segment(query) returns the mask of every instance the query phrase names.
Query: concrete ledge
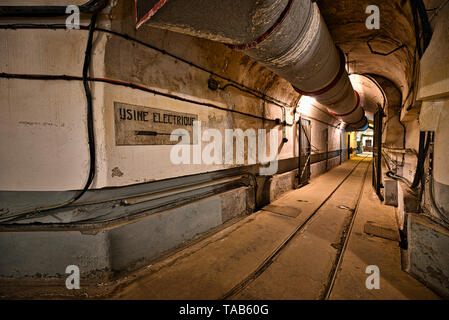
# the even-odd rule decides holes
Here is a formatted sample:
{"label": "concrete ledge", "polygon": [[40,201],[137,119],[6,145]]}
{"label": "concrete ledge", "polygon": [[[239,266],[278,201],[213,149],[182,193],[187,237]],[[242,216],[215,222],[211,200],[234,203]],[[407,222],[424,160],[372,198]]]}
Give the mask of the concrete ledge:
{"label": "concrete ledge", "polygon": [[297,169],[286,173],[275,175],[271,178],[269,194],[269,201],[272,202],[279,198],[282,194],[293,189],[297,189],[297,185],[298,177],[297,179],[298,171]]}
{"label": "concrete ledge", "polygon": [[419,202],[415,195],[412,194],[404,183],[400,182],[398,184],[398,208],[397,212],[398,216],[398,224],[400,230],[405,230],[407,226],[407,213],[418,213],[421,211]]}
{"label": "concrete ledge", "polygon": [[[54,231],[0,232],[0,251],[2,255],[0,262],[0,276],[17,278],[28,277],[58,277],[65,274],[65,270],[68,265],[77,265],[84,276],[92,274],[98,271],[119,271],[156,258],[169,250],[181,245],[198,235],[206,232],[236,217],[245,215],[252,210],[251,189],[247,187],[241,187],[172,209],[164,211],[122,224],[112,228],[88,233],[77,231]],[[45,242],[45,246],[39,245]]]}
{"label": "concrete ledge", "polygon": [[364,226],[364,232],[368,234],[382,238],[387,239],[394,241],[400,241],[400,237],[398,232],[399,231],[394,229],[383,226],[371,221],[367,221]]}
{"label": "concrete ledge", "polygon": [[330,170],[335,167],[339,166],[340,164],[340,156],[338,156],[327,160],[328,161],[327,166],[327,171],[326,168],[326,160],[318,162],[311,165],[311,178],[314,178]]}
{"label": "concrete ledge", "polygon": [[110,250],[107,230],[100,232],[94,235],[90,234],[83,234],[77,231],[72,231],[50,232],[0,232],[0,250],[2,257],[0,260],[0,276],[7,277],[21,278],[26,277],[58,277],[65,274],[66,267],[70,265],[74,265],[78,266],[83,274],[88,274],[94,271],[100,271],[109,270],[111,265],[110,256]]}
{"label": "concrete ledge", "polygon": [[412,275],[445,298],[449,298],[449,230],[444,228],[426,217],[418,214],[408,214],[407,232],[408,242],[408,249],[409,271]]}
{"label": "concrete ledge", "polygon": [[280,174],[278,174],[271,176],[257,176],[257,203],[259,209],[269,204],[277,199],[283,195],[284,193],[297,188],[298,186],[298,169],[297,169]]}

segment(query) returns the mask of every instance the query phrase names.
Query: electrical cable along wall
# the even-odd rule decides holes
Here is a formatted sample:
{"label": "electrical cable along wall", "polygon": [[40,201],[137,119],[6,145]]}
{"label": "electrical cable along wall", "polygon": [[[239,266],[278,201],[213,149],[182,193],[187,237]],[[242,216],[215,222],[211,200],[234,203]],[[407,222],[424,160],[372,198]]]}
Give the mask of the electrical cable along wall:
{"label": "electrical cable along wall", "polygon": [[[34,171],[44,176],[46,167],[53,166],[57,171],[62,167],[66,168],[67,175],[72,175],[75,186],[59,187],[58,182],[51,186],[48,179],[41,180],[49,185],[28,186],[25,179],[22,187],[12,186],[6,184],[13,185],[7,179],[3,180],[2,192],[6,195],[10,192],[19,194],[23,190],[31,193],[43,191],[48,192],[46,196],[49,201],[43,205],[41,199],[36,202],[40,205],[19,207],[24,209],[2,211],[2,221],[10,221],[19,217],[26,219],[45,216],[47,210],[56,209],[69,205],[68,211],[72,210],[75,205],[87,203],[92,199],[96,198],[96,189],[112,186],[107,182],[98,182],[104,175],[104,170],[113,171],[107,173],[109,181],[120,181],[120,176],[115,175],[114,167],[109,169],[105,157],[105,146],[113,149],[111,153],[117,149],[111,141],[104,142],[104,136],[111,136],[103,131],[104,119],[101,113],[106,105],[104,100],[103,89],[110,88],[106,96],[125,90],[131,93],[125,97],[150,97],[157,102],[167,99],[170,104],[174,104],[180,109],[187,105],[203,113],[221,112],[240,118],[246,122],[255,124],[264,123],[272,127],[287,128],[288,132],[293,130],[292,116],[289,109],[295,108],[291,101],[286,102],[267,93],[262,93],[253,87],[251,82],[242,83],[226,73],[222,74],[213,71],[210,66],[203,66],[197,62],[193,62],[159,48],[144,40],[139,40],[120,31],[111,30],[101,26],[102,15],[99,23],[92,23],[88,25],[80,26],[80,30],[66,30],[66,26],[58,20],[59,24],[46,24],[38,23],[39,19],[30,19],[16,23],[12,23],[0,24],[0,30],[9,36],[4,38],[10,42],[11,53],[8,57],[13,57],[16,50],[30,38],[34,38],[39,43],[46,41],[50,44],[54,44],[64,38],[64,46],[60,45],[61,49],[73,46],[71,39],[84,38],[88,44],[83,51],[78,42],[76,46],[77,54],[75,60],[72,53],[57,48],[52,52],[46,52],[42,50],[46,46],[40,45],[41,51],[33,50],[36,55],[49,55],[52,68],[46,68],[38,64],[24,72],[13,63],[9,63],[10,67],[1,70],[0,80],[8,85],[24,84],[22,88],[29,86],[65,87],[76,88],[69,94],[65,92],[64,102],[59,104],[60,111],[63,115],[70,110],[86,111],[86,120],[78,121],[76,131],[72,131],[72,135],[64,139],[66,145],[70,145],[73,137],[77,137],[78,141],[82,140],[83,150],[69,160],[48,162],[40,161],[39,155],[35,153],[32,158],[35,167],[39,167],[40,172]],[[145,50],[161,56],[171,64],[181,61],[184,69],[192,73],[200,71],[204,77],[213,77],[222,80],[221,92],[231,85],[236,87],[245,94],[251,95],[256,99],[266,101],[270,116],[262,116],[252,110],[245,109],[240,106],[231,108],[221,103],[214,103],[198,97],[184,95],[180,92],[172,92],[136,81],[136,82],[123,81],[120,77],[112,78],[103,73],[103,65],[96,63],[102,59],[103,39],[110,39],[109,35],[121,41],[132,43],[133,47],[137,45],[141,50]],[[60,149],[60,146],[48,138],[44,139],[39,135],[34,135],[32,139],[36,145],[41,145],[46,148]],[[148,176],[152,178],[152,171],[144,173],[135,173],[141,180],[129,178],[124,182],[119,182],[117,187],[129,185],[138,182],[147,182]],[[178,172],[170,172],[168,178],[191,174],[201,174],[202,170],[188,171],[178,168]],[[86,156],[84,150],[85,146],[91,158],[83,162],[82,174],[73,164]],[[50,98],[44,103],[52,104],[55,99],[63,90],[56,89],[51,92]],[[296,163],[281,169],[280,174],[295,169]],[[22,103],[19,98],[14,96],[9,103],[14,104]],[[41,123],[27,121],[26,125],[38,127]],[[86,140],[79,133],[82,129],[88,132]],[[45,121],[45,127],[56,126],[51,121]],[[293,143],[293,139],[288,139],[284,136],[283,143]],[[69,103],[74,104],[83,97],[83,104],[78,103],[75,108]],[[65,175],[60,175],[57,182],[65,180]],[[119,52],[110,50],[111,55],[118,56]],[[131,148],[120,148],[125,154]],[[79,65],[82,69],[71,68],[74,64]],[[25,149],[18,143],[16,150]],[[79,94],[78,89],[82,89],[84,97]],[[57,201],[50,200],[54,193]],[[42,93],[38,96],[44,98],[47,93]],[[26,99],[28,94],[18,94]],[[42,113],[46,118],[47,109],[40,109],[46,111]],[[233,92],[232,97],[242,94]],[[3,10],[4,16],[8,15],[7,10]],[[297,96],[291,89],[291,96]],[[38,110],[40,103],[32,110]],[[145,147],[146,151],[155,147]],[[149,159],[147,156],[137,159]],[[13,161],[6,164],[11,167]],[[66,129],[71,124],[65,123]],[[57,16],[63,13],[59,10]],[[36,185],[40,182],[34,179]],[[95,127],[93,124],[95,113]],[[60,155],[66,153],[61,150]],[[26,65],[26,60],[21,64]],[[271,109],[278,110],[274,113]],[[79,187],[80,180],[83,184]],[[33,58],[31,53],[29,60]],[[12,121],[8,125],[13,126]],[[24,142],[25,138],[18,142]],[[10,108],[15,111],[19,109]],[[124,176],[128,177],[126,171]],[[32,179],[31,175],[28,180]]]}
{"label": "electrical cable along wall", "polygon": [[278,75],[290,82],[296,91],[303,95],[312,96],[320,103],[326,106],[333,115],[339,118],[349,126],[358,129],[366,127],[367,121],[358,94],[352,87],[346,71],[344,54],[334,45],[317,5],[308,0],[270,0],[261,4],[250,1],[242,1],[237,4],[233,1],[210,2],[206,5],[201,1],[168,0],[155,12],[151,11],[156,1],[144,2],[137,1],[138,6],[149,9],[152,14],[145,18],[143,9],[137,11],[138,26],[142,26],[142,21],[152,26],[225,43],[234,49],[244,51],[248,56],[261,63]]}
{"label": "electrical cable along wall", "polygon": [[[94,31],[96,27],[97,17],[98,13],[107,5],[107,0],[91,0],[79,7],[81,13],[91,14],[91,19],[88,28],[88,36],[85,53],[82,72],[82,77],[83,85],[86,97],[86,111],[87,121],[86,121],[88,136],[89,160],[89,172],[84,187],[71,198],[59,204],[55,204],[48,206],[36,208],[28,211],[21,212],[6,216],[7,220],[38,211],[39,212],[55,209],[67,206],[73,203],[82,197],[90,187],[95,177],[96,163],[96,156],[94,130],[93,107],[93,100],[88,77],[92,54],[93,40]],[[0,17],[56,17],[66,15],[66,6],[2,6],[0,9]],[[0,221],[6,220],[3,216]]]}
{"label": "electrical cable along wall", "polygon": [[[242,54],[225,48],[230,58],[229,69],[216,68],[216,63],[227,63],[222,57],[223,45],[169,33],[161,40],[157,30],[142,35],[133,33],[134,24],[125,19],[133,16],[132,1],[120,0],[99,14],[97,20],[68,31],[64,23],[66,13],[55,19],[8,19],[0,22],[0,95],[5,99],[0,108],[4,116],[0,118],[0,145],[2,149],[2,167],[0,182],[0,276],[32,277],[37,273],[59,277],[68,264],[83,266],[81,273],[131,267],[161,254],[233,219],[238,219],[254,212],[255,207],[268,201],[274,189],[279,194],[285,185],[270,184],[271,177],[257,177],[261,164],[179,164],[171,162],[170,153],[173,145],[118,145],[116,131],[116,104],[127,104],[137,108],[158,109],[171,114],[187,113],[202,121],[203,129],[262,129],[279,131],[279,145],[283,152],[279,157],[277,174],[272,178],[293,181],[297,168],[298,158],[295,154],[294,115],[298,94],[268,70],[259,65],[250,72],[249,67],[254,63]],[[207,85],[211,77],[220,83],[215,92]],[[49,234],[53,240],[45,242],[44,237]],[[214,53],[219,59],[210,61]],[[190,53],[195,50],[200,53],[196,56]],[[23,235],[32,231],[30,238]]]}
{"label": "electrical cable along wall", "polygon": [[[316,3],[308,0],[222,1],[181,0],[137,1],[137,21],[134,25],[134,2],[125,0],[109,2],[92,0],[80,6],[81,13],[92,19],[78,30],[65,30],[65,7],[0,7],[0,17],[27,17],[0,22],[0,92],[5,101],[0,119],[0,142],[7,152],[2,152],[2,169],[0,181],[0,276],[32,276],[36,273],[59,276],[67,264],[85,263],[87,256],[86,270],[125,269],[154,258],[196,236],[237,218],[243,217],[266,205],[287,188],[293,188],[342,162],[342,120],[349,132],[368,128],[365,110],[369,116],[377,105],[387,113],[393,96],[384,81],[377,83],[375,69],[363,70],[378,92],[348,77],[344,55],[332,40]],[[170,144],[128,144],[119,142],[117,109],[124,105],[135,110],[159,110],[173,116],[185,113],[190,120],[199,119],[205,129],[214,129],[220,132],[230,129],[278,130],[278,172],[272,176],[257,176],[262,164],[177,164],[170,160]],[[444,222],[447,196],[443,171],[444,127],[423,129],[417,172],[413,185],[419,187],[423,202],[432,205],[434,216]],[[374,183],[379,195],[382,186],[381,171],[382,119],[377,119],[376,153]],[[144,139],[170,132],[130,127],[133,139]],[[427,30],[421,4],[416,4],[414,17],[417,29]],[[319,103],[304,111],[298,105],[299,94],[312,97]],[[391,131],[398,134],[391,147],[399,149],[407,136],[399,125]],[[426,35],[421,44],[423,59],[427,53]],[[35,246],[50,234],[53,238],[42,246]],[[374,54],[366,59],[385,59],[384,55]],[[386,174],[396,179],[401,171]],[[366,40],[355,37],[351,41],[359,40],[363,46]],[[111,5],[101,12],[96,11],[107,4]],[[387,54],[399,54],[399,47]],[[103,257],[96,248],[105,248]],[[394,123],[390,121],[386,136]],[[47,17],[44,21],[32,17]]]}
{"label": "electrical cable along wall", "polygon": [[[82,75],[58,74],[31,74],[2,72],[0,76],[5,79],[51,81],[82,81],[86,97],[89,158],[89,170],[84,186],[67,201],[20,212],[24,214],[56,208],[73,203],[82,197],[92,185],[96,171],[96,154],[104,152],[95,149],[93,117],[93,99],[90,87],[97,83],[129,88],[157,95],[182,102],[233,113],[248,118],[252,118],[283,126],[292,126],[293,121],[289,122],[285,119],[286,107],[291,109],[292,105],[217,73],[123,33],[96,26],[96,14],[107,5],[107,1],[92,1],[80,6],[80,12],[87,14],[93,14],[90,26],[81,26],[81,31],[74,30],[71,32],[88,32],[88,43],[84,57]],[[264,4],[262,8],[253,7],[253,2],[242,2],[243,12],[255,15],[263,12],[268,19],[256,20],[256,27],[250,24],[243,28],[238,24],[234,30],[238,30],[238,37],[225,39],[231,48],[237,50],[244,50],[246,54],[261,62],[282,76],[293,79],[295,90],[314,96],[318,100],[334,107],[341,105],[346,107],[349,99],[356,103],[346,110],[332,109],[338,113],[330,111],[334,118],[344,118],[351,127],[360,115],[365,119],[358,95],[352,88],[344,68],[344,58],[333,43],[316,5],[309,1],[271,1]],[[105,77],[96,77],[89,74],[90,58],[93,50],[92,45],[95,36],[101,37],[103,33],[123,38],[154,50],[208,73],[212,76],[230,82],[218,88],[223,92],[226,87],[232,86],[283,110],[284,116],[273,118],[261,116],[186,97],[157,90],[141,84]],[[53,17],[66,16],[65,7],[1,7],[0,15],[4,17]],[[32,30],[45,29],[65,30],[65,25],[49,24],[50,25],[38,24],[32,23],[1,25],[0,29]],[[172,3],[168,0],[154,15],[150,21],[161,13]],[[337,97],[344,93],[348,87],[350,94],[341,101]],[[284,130],[283,143],[289,142]],[[297,33],[299,20],[301,32]],[[214,4],[222,7],[223,3],[218,2]],[[316,62],[321,59],[325,65]],[[223,28],[218,24],[216,28]]]}
{"label": "electrical cable along wall", "polygon": [[[95,146],[93,124],[92,99],[96,99],[94,91],[93,96],[90,87],[97,83],[128,88],[191,104],[235,114],[248,119],[252,118],[285,127],[291,127],[294,121],[286,121],[286,108],[295,108],[292,105],[234,80],[228,76],[223,75],[159,48],[144,41],[120,32],[104,28],[92,23],[88,26],[80,26],[81,31],[74,30],[70,32],[88,32],[88,45],[84,57],[82,76],[67,74],[65,70],[63,74],[30,74],[2,72],[0,77],[7,79],[45,81],[73,81],[82,82],[85,91],[87,104],[87,121],[89,154],[90,158],[89,171],[84,186],[78,191],[70,191],[73,195],[68,201],[64,201],[60,204],[56,203],[27,210],[8,215],[8,219],[25,214],[36,212],[41,212],[70,204],[82,198],[94,181],[94,176],[101,177],[101,163],[96,165],[96,154],[104,152],[100,150],[95,151]],[[218,88],[222,91],[229,86],[236,87],[243,92],[265,101],[271,105],[283,110],[284,115],[277,118],[273,117],[265,117],[203,101],[154,89],[141,84],[105,77],[96,77],[88,74],[92,49],[93,38],[104,36],[104,34],[115,36],[127,41],[131,41],[143,47],[152,49],[164,55],[203,71],[211,76],[228,82]],[[287,20],[296,19],[292,12],[299,9],[297,1],[289,1],[285,7],[279,6],[282,1],[276,1],[266,7],[266,10],[270,10],[272,19],[260,26],[256,33],[266,32],[255,42],[249,42],[249,46],[240,46],[234,43],[236,50],[255,50],[257,45],[270,43],[269,38],[278,33],[291,32],[291,25],[288,30],[283,30],[286,26]],[[305,3],[308,9],[304,13],[304,22],[315,21],[315,28],[308,32],[323,33],[325,37],[316,45],[320,46],[324,44],[336,50],[320,16],[317,7],[311,3]],[[51,9],[44,15],[44,8],[40,7],[19,8],[18,7],[2,8],[1,14],[3,17],[10,16],[60,16],[65,16],[66,12],[58,8]],[[63,30],[67,26],[60,24],[50,24],[24,23],[19,23],[0,25],[0,29],[7,30]],[[328,79],[331,85],[336,85],[347,77],[342,67],[345,64],[338,60],[341,56],[337,56],[337,73],[333,79]],[[89,1],[89,10],[80,10],[84,13],[99,12],[92,9],[99,10],[105,6],[108,1]],[[246,34],[248,29],[244,29],[240,41],[248,41],[257,34]],[[289,141],[284,131],[283,142],[285,143]],[[308,117],[313,120],[325,123],[321,120]],[[302,46],[310,46],[313,44],[307,43]],[[325,87],[334,90],[329,84]],[[304,24],[303,28],[308,29],[308,25]],[[335,126],[332,122],[325,125]],[[100,148],[105,144],[99,143]],[[303,75],[298,70],[298,75]],[[350,86],[349,80],[346,84]],[[290,144],[295,140],[291,139]],[[268,25],[274,21],[273,25]],[[265,63],[269,63],[268,59]]]}
{"label": "electrical cable along wall", "polygon": [[[81,81],[85,90],[87,105],[87,121],[90,161],[88,176],[84,187],[69,200],[60,205],[68,205],[81,198],[93,183],[96,167],[96,157],[93,124],[92,99],[89,84],[98,83],[129,88],[157,95],[182,102],[233,113],[244,117],[270,122],[276,125],[293,126],[293,121],[286,121],[286,108],[292,108],[291,104],[287,103],[234,80],[230,77],[221,75],[206,68],[124,33],[96,26],[93,14],[93,22],[88,26],[81,26],[81,32],[88,31],[88,45],[84,59],[82,76],[66,74],[31,74],[2,72],[0,76],[5,79],[52,81]],[[334,107],[330,113],[334,119],[345,119],[350,126],[359,121],[352,122],[360,116],[366,121],[358,93],[353,90],[344,68],[344,57],[332,41],[317,6],[309,1],[273,1],[265,3],[261,8],[253,7],[253,2],[242,2],[243,12],[255,16],[263,12],[268,19],[256,20],[256,27],[250,23],[242,28],[240,24],[234,27],[234,31],[238,30],[238,35],[235,39],[230,37],[225,40],[233,50],[244,50],[246,54],[259,61],[285,78],[290,78],[296,91],[313,96],[318,100]],[[231,86],[281,109],[284,114],[276,118],[261,116],[207,102],[200,101],[180,95],[169,93],[140,84],[106,77],[88,75],[94,35],[100,37],[103,33],[119,37],[123,39],[154,50],[210,74],[212,76],[230,82],[217,87],[222,91]],[[61,7],[49,9],[47,14],[44,14],[44,7],[34,7],[24,8],[12,7],[4,8],[0,11],[2,16],[66,16]],[[49,24],[38,24],[32,23],[1,25],[0,29],[32,30],[45,29],[63,30],[65,25]],[[90,1],[82,6],[82,13],[97,12],[106,5],[108,1]],[[173,3],[167,0],[154,14],[149,23]],[[39,212],[59,207],[59,204],[37,208]],[[284,128],[283,143],[288,143]],[[346,109],[341,111],[336,107],[344,105]],[[24,214],[34,212],[36,208],[21,213]],[[339,97],[346,92],[351,92],[348,96]],[[218,2],[214,5],[223,6],[223,3]],[[296,22],[300,22],[300,33]],[[351,99],[355,104],[349,107]],[[220,24],[216,28],[223,28]],[[322,63],[316,63],[319,59]]]}

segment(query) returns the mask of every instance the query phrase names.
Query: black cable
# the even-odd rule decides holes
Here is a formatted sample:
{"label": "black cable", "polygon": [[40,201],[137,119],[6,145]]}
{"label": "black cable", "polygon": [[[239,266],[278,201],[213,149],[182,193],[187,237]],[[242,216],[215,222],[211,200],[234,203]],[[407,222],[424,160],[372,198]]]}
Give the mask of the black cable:
{"label": "black cable", "polygon": [[434,179],[433,175],[434,167],[433,169],[434,163],[434,152],[433,148],[434,136],[434,132],[430,133],[430,138],[432,146],[432,150],[430,154],[429,173],[429,194],[431,202],[431,204],[437,212],[439,216],[440,219],[448,225],[449,225],[449,217],[444,214],[440,209],[437,204],[434,195]]}
{"label": "black cable", "polygon": [[[60,75],[16,75],[1,73],[0,77],[41,80],[82,80],[85,91],[87,103],[87,119],[89,145],[90,165],[88,179],[82,191],[72,199],[62,204],[48,207],[37,208],[27,211],[18,213],[8,217],[8,219],[32,213],[46,211],[66,206],[71,204],[82,197],[88,190],[95,176],[95,172],[96,162],[92,102],[92,96],[88,82],[95,81],[122,85],[136,89],[143,90],[143,87],[130,83],[118,82],[106,79],[96,79],[88,77],[88,72],[91,60],[92,48],[92,43],[94,31],[98,31],[111,34],[135,42],[159,52],[222,79],[240,86],[241,87],[233,86],[241,90],[245,87],[245,91],[256,96],[254,93],[260,94],[270,99],[267,101],[283,108],[288,107],[295,108],[289,104],[267,95],[233,80],[218,74],[214,72],[152,45],[139,40],[128,35],[117,32],[112,30],[96,27],[97,14],[93,14],[92,18],[89,26],[80,26],[80,30],[89,30],[88,42],[85,54],[85,60],[83,66],[83,75],[82,79],[76,76]],[[66,29],[66,24],[2,24],[0,29]],[[234,110],[229,109],[206,103],[202,103],[149,89],[144,91],[150,91],[155,94],[158,94],[184,101],[216,108],[224,111],[228,111],[268,121],[277,121],[275,120],[257,116]],[[327,125],[335,127],[335,126],[325,123]],[[317,121],[319,120],[312,118]]]}
{"label": "black cable", "polygon": [[[413,61],[412,80],[407,95],[401,108],[404,108],[406,102],[413,91],[413,95],[412,102],[415,98],[416,87],[416,73],[417,67],[416,57],[417,53],[421,59],[431,40],[432,34],[428,17],[426,11],[424,4],[421,0],[411,0],[410,2],[411,6],[415,31],[416,44],[413,57]],[[423,162],[421,153],[419,151],[418,156],[418,164],[416,173],[418,173],[424,170],[423,163],[421,164],[422,168],[420,167],[420,163]],[[415,189],[420,183],[422,172],[417,176],[416,174],[412,184]],[[399,118],[399,122],[403,128],[404,134],[403,140],[404,150],[406,147],[406,127]],[[418,19],[418,14],[421,21],[422,30],[420,30]],[[422,152],[422,139],[420,134],[420,149]],[[405,161],[405,155],[403,155],[403,164]],[[421,45],[421,41],[423,38],[423,45]]]}
{"label": "black cable", "polygon": [[421,130],[419,138],[419,143],[418,158],[417,165],[413,182],[412,183],[411,188],[414,189],[418,186],[421,181],[422,168],[423,166],[424,159],[423,155],[425,146],[425,138],[426,134],[423,130],[422,132]]}
{"label": "black cable", "polygon": [[[264,94],[261,96],[255,93],[238,86],[231,83],[228,83],[222,87],[218,86],[217,89],[220,90],[224,91],[228,87],[232,87],[237,89],[243,92],[247,93],[272,104],[282,109],[285,115],[286,111],[285,106],[278,103],[265,98],[266,97],[268,97]],[[286,123],[285,125],[289,126],[293,126],[293,124],[290,124]]]}
{"label": "black cable", "polygon": [[[216,73],[215,72],[176,55],[168,52],[155,46],[123,33],[112,30],[99,27],[95,27],[95,31],[103,32],[120,37],[126,40],[132,41],[146,47],[168,56],[174,59],[189,65],[189,66],[193,67],[229,82],[241,87],[237,89],[243,90],[242,88],[252,92],[252,94],[262,99],[266,97],[268,102],[275,104],[282,107],[295,108],[295,107],[288,103],[282,101],[271,96],[267,95],[262,92],[244,85],[236,81]],[[13,24],[1,25],[0,23],[0,29],[14,29],[12,30],[21,29],[66,29],[66,24]],[[88,30],[90,27],[81,25],[79,30]]]}
{"label": "black cable", "polygon": [[[417,50],[420,58],[421,58],[429,45],[432,37],[432,32],[429,20],[425,6],[422,0],[411,0],[410,2],[411,6],[414,25]],[[421,29],[420,27],[419,20],[421,23]],[[423,41],[421,44],[421,39]]]}
{"label": "black cable", "polygon": [[424,173],[424,163],[429,149],[430,143],[430,133],[422,132],[420,132],[419,150],[418,155],[418,163],[413,182],[412,181],[411,189],[415,189],[420,185],[422,177]]}
{"label": "black cable", "polygon": [[415,34],[415,38],[417,51],[420,58],[422,57],[423,53],[421,45],[421,41],[419,35],[419,28],[418,15],[417,8],[415,0],[411,0],[411,4],[413,20],[414,24]]}
{"label": "black cable", "polygon": [[386,173],[386,176],[395,180],[399,180],[404,182],[409,188],[411,184],[411,182],[410,181],[403,177],[397,174],[390,170]]}
{"label": "black cable", "polygon": [[[416,89],[415,87],[416,85],[416,75],[417,67],[416,69],[417,63],[417,53],[420,59],[423,55],[423,51],[421,45],[421,41],[424,36],[424,32],[422,31],[420,32],[419,24],[418,20],[418,16],[416,0],[411,0],[410,2],[412,9],[413,20],[414,24],[415,38],[416,44],[413,55],[413,64],[412,77],[411,81],[406,98],[404,100],[404,104],[400,107],[404,108],[405,104],[408,100],[409,96],[413,92],[415,96]],[[414,96],[412,100],[414,102]],[[431,32],[430,35],[431,38]]]}
{"label": "black cable", "polygon": [[170,57],[185,63],[192,67],[193,67],[208,73],[213,76],[220,78],[231,83],[224,86],[223,89],[227,86],[232,86],[242,91],[253,95],[263,100],[271,103],[277,106],[284,108],[286,107],[291,108],[296,108],[290,104],[275,98],[255,89],[248,87],[243,84],[231,79],[213,72],[213,71],[180,57],[170,53],[164,50],[142,41],[125,34],[120,33],[112,30],[101,28],[96,28],[96,30],[118,36],[124,39],[138,43],[144,46],[152,49]]}
{"label": "black cable", "polygon": [[439,5],[434,8],[428,9],[425,10],[427,11],[432,11],[439,10],[449,2],[449,0],[443,0]]}
{"label": "black cable", "polygon": [[370,80],[380,91],[383,97],[383,104],[382,109],[384,112],[385,114],[385,108],[387,101],[386,95],[383,89],[374,77],[367,73],[363,73],[361,74],[357,74],[363,76]]}
{"label": "black cable", "polygon": [[[236,84],[241,87],[259,94],[270,99],[271,101],[265,99],[264,101],[268,101],[272,103],[277,103],[282,104],[290,108],[295,108],[294,106],[267,95],[257,90],[253,89],[233,80],[220,75],[212,71],[191,62],[183,58],[179,57],[164,50],[142,41],[125,34],[120,33],[112,30],[96,27],[94,31],[99,31],[121,37],[126,40],[132,41],[137,43],[180,61],[224,80]],[[15,24],[1,25],[0,23],[0,29],[66,29],[66,24]],[[338,128],[339,127],[317,119],[316,118],[308,117],[308,118],[322,123],[332,127]],[[218,107],[220,109],[238,113],[249,116],[253,115]],[[56,76],[53,78],[57,78],[60,80],[74,80],[72,79],[64,79],[63,76]],[[254,117],[264,120],[273,121],[272,119],[268,119],[263,117],[253,116]],[[80,30],[88,30],[88,26],[80,26]],[[47,80],[52,80],[51,75]],[[217,107],[209,104],[208,104],[211,107]],[[323,112],[322,110],[314,106],[314,107]],[[158,94],[158,92],[154,92],[152,93]],[[193,101],[187,101],[190,102],[196,103]],[[133,87],[137,89],[139,88]]]}
{"label": "black cable", "polygon": [[[372,54],[384,56],[388,56],[403,48],[407,48],[407,45],[405,44],[397,44],[395,48],[388,52],[381,52],[377,51],[372,47],[371,42],[376,39],[379,35],[380,34],[375,34],[375,35],[366,41],[366,43]],[[395,40],[390,37],[386,35],[383,36],[387,38],[388,38],[394,42],[396,42]]]}
{"label": "black cable", "polygon": [[92,96],[88,81],[88,76],[92,53],[93,37],[97,17],[96,13],[92,15],[89,29],[89,33],[85,52],[85,56],[83,66],[83,75],[82,79],[84,86],[87,105],[87,125],[89,145],[90,168],[87,180],[82,190],[77,195],[61,204],[46,207],[36,208],[30,210],[24,211],[0,218],[0,222],[2,222],[24,216],[27,218],[29,214],[33,214],[68,206],[83,196],[89,188],[95,176],[95,165],[96,167],[95,149],[94,130]]}
{"label": "black cable", "polygon": [[264,96],[270,99],[272,103],[275,102],[283,105],[287,107],[294,108],[291,104],[287,103],[265,94],[262,92],[244,85],[243,84],[231,79],[216,73],[215,72],[176,55],[168,52],[153,45],[130,36],[126,34],[115,31],[99,27],[95,30],[106,33],[121,37],[126,40],[132,41],[161,53],[191,66],[200,70],[227,81],[258,94],[260,98]]}
{"label": "black cable", "polygon": [[423,0],[417,0],[417,7],[421,23],[423,38],[423,53],[425,52],[429,45],[432,37],[432,32],[429,20]]}
{"label": "black cable", "polygon": [[285,110],[285,106],[276,102],[270,100],[265,97],[270,97],[265,94],[259,95],[249,90],[243,88],[239,86],[235,85],[231,83],[227,83],[227,84],[221,87],[216,88],[219,90],[225,91],[227,87],[232,87],[261,99],[265,101],[273,104]]}
{"label": "black cable", "polygon": [[96,24],[97,15],[98,14],[94,13],[91,19],[85,56],[83,67],[83,85],[85,90],[87,105],[87,121],[88,135],[90,162],[89,175],[86,183],[82,191],[74,198],[72,202],[76,201],[84,195],[87,191],[92,183],[95,176],[96,166],[95,138],[94,130],[93,107],[93,101],[88,78],[89,68],[91,63],[92,53],[93,37]]}
{"label": "black cable", "polygon": [[[122,81],[104,78],[97,78],[89,77],[86,79],[90,82],[98,82],[105,83],[127,87],[134,89],[143,91],[181,101],[203,106],[209,107],[228,112],[236,113],[242,115],[258,119],[263,120],[274,122],[279,125],[280,123],[279,119],[270,119],[236,110],[226,108],[216,105],[210,103],[202,102],[182,97],[172,94],[159,91],[136,84]],[[52,80],[75,81],[83,81],[83,78],[78,76],[62,75],[48,75],[16,74],[0,73],[0,78],[15,79],[40,80]]]}

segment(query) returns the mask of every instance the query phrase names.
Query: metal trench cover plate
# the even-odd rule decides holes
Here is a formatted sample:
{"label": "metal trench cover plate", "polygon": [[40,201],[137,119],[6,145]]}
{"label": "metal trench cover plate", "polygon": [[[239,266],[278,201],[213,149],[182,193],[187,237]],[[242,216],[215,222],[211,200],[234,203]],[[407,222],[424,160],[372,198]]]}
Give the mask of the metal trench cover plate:
{"label": "metal trench cover plate", "polygon": [[301,209],[289,206],[269,205],[266,206],[261,209],[265,211],[290,217],[295,218],[301,213]]}

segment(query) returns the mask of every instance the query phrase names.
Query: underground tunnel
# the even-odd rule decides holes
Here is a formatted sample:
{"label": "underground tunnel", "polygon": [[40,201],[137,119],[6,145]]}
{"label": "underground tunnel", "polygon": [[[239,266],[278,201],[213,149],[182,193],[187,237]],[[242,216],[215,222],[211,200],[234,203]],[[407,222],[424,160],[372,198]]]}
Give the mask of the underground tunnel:
{"label": "underground tunnel", "polygon": [[[449,171],[445,164],[449,154],[449,0],[315,0],[209,0],[59,0],[0,0],[0,299],[211,300],[439,300],[449,298]],[[191,315],[204,311],[193,308]]]}

